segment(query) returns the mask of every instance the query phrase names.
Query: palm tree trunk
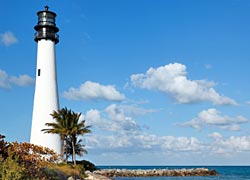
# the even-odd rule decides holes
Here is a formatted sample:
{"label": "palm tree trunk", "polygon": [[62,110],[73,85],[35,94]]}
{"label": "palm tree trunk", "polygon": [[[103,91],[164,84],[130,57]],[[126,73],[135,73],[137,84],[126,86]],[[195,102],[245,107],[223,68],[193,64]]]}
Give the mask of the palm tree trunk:
{"label": "palm tree trunk", "polygon": [[[64,155],[65,151],[65,144],[64,139],[65,141],[65,136],[61,136],[61,151],[62,155],[62,159],[65,163]],[[67,163],[67,162],[66,161],[66,163]]]}
{"label": "palm tree trunk", "polygon": [[76,160],[75,147],[74,138],[72,138],[72,152],[73,150],[72,154],[74,163],[74,166],[76,166]]}
{"label": "palm tree trunk", "polygon": [[[66,164],[68,162],[69,154],[70,153],[66,152],[65,158]],[[72,162],[73,162],[73,161],[72,160]]]}

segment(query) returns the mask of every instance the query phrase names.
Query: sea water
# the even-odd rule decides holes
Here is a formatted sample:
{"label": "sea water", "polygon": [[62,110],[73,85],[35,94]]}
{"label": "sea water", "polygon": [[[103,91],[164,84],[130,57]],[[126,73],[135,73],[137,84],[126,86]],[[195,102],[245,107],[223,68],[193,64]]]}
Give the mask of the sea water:
{"label": "sea water", "polygon": [[214,169],[215,170],[219,173],[219,176],[195,177],[194,176],[188,177],[117,177],[112,179],[119,180],[250,180],[250,166],[99,166],[100,169],[151,169],[181,169],[186,168],[184,169],[199,168],[207,168],[210,170]]}

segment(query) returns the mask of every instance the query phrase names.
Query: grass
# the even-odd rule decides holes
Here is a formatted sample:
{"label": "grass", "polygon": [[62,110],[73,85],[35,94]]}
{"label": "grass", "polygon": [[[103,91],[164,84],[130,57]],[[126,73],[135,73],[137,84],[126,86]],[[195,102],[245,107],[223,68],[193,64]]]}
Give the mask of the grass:
{"label": "grass", "polygon": [[84,169],[82,165],[78,165],[74,167],[73,165],[69,164],[49,164],[47,168],[48,168],[48,173],[52,175],[52,176],[56,176],[58,179],[59,180],[60,178],[63,179],[66,177],[68,177],[72,176],[74,178],[80,178],[82,179],[86,177],[85,172],[84,174]]}

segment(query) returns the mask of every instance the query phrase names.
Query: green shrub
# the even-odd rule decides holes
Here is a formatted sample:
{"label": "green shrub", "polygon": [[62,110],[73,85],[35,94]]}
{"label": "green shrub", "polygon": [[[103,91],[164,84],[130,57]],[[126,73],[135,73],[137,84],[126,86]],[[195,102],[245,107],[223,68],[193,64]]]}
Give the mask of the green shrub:
{"label": "green shrub", "polygon": [[86,160],[80,160],[82,161],[77,161],[77,164],[84,166],[83,167],[86,171],[90,171],[92,172],[99,169],[92,163]]}
{"label": "green shrub", "polygon": [[28,143],[6,142],[4,140],[5,136],[0,134],[0,180],[67,180],[70,176],[76,179],[83,179],[87,176],[85,174],[85,169],[92,171],[97,168],[91,163],[87,161],[79,161],[75,167],[71,164],[57,164],[61,161],[60,157],[51,150],[43,147]]}
{"label": "green shrub", "polygon": [[80,165],[74,166],[70,164],[52,164],[52,163],[47,166],[47,173],[52,174],[56,178],[54,179],[58,178],[58,180],[62,180],[67,179],[71,176],[76,179],[84,179],[82,178],[86,177],[84,172],[84,168]]}
{"label": "green shrub", "polygon": [[25,170],[24,166],[19,164],[18,162],[18,158],[15,156],[9,150],[8,152],[8,157],[4,160],[1,155],[0,160],[1,164],[0,165],[0,176],[1,180],[24,180],[25,178]]}

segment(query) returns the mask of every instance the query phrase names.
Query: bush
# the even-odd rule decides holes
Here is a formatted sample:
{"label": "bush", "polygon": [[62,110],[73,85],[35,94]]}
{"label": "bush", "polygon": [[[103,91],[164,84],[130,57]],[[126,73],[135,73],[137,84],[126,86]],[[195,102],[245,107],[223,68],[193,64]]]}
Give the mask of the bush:
{"label": "bush", "polygon": [[85,170],[93,171],[97,169],[94,164],[88,161],[82,160],[84,161],[78,161],[77,167],[70,164],[57,164],[61,160],[59,156],[53,151],[47,148],[28,143],[6,142],[4,140],[5,136],[0,134],[0,180],[67,180],[69,176],[73,177],[75,179],[83,179],[85,176]]}
{"label": "bush", "polygon": [[88,171],[92,172],[96,170],[98,170],[98,168],[92,163],[88,161],[84,160],[80,161],[77,161],[77,164],[82,165],[85,170]]}
{"label": "bush", "polygon": [[22,180],[26,179],[25,176],[25,170],[24,166],[19,164],[17,156],[15,156],[9,149],[8,151],[8,157],[4,160],[1,155],[0,158],[0,163],[1,161],[0,168],[0,179],[3,180]]}
{"label": "bush", "polygon": [[18,163],[23,165],[30,180],[31,179],[43,179],[43,178],[47,179],[51,179],[51,178],[50,174],[47,174],[45,169],[49,163],[56,163],[59,159],[55,152],[47,148],[46,148],[32,144],[26,143],[19,143],[15,142],[13,143],[9,143],[9,148],[12,153],[13,151],[14,156],[18,157]]}
{"label": "bush", "polygon": [[60,180],[68,179],[70,176],[75,178],[76,179],[83,179],[85,177],[84,168],[80,165],[74,166],[70,164],[50,164],[47,169],[47,172],[54,175],[54,177],[56,177]]}
{"label": "bush", "polygon": [[5,139],[5,136],[0,134],[0,154],[4,160],[5,159],[6,159],[8,155],[8,150],[7,152],[8,148],[8,144],[9,143],[5,142],[4,137]]}

